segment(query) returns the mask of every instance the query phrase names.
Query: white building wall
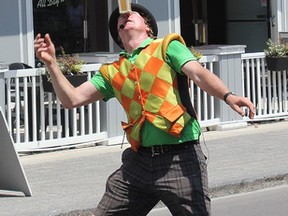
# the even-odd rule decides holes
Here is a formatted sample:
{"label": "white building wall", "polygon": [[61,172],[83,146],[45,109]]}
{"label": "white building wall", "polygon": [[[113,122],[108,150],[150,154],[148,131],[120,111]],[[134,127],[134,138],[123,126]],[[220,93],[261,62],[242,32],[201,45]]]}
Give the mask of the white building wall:
{"label": "white building wall", "polygon": [[[32,5],[32,0],[23,1],[21,0],[1,0],[1,7],[0,12],[1,16],[0,23],[0,50],[1,48],[0,57],[0,61],[8,63],[17,62],[24,62],[30,65],[34,65],[33,40],[33,28]],[[29,21],[27,18],[27,14],[29,14]]]}
{"label": "white building wall", "polygon": [[279,32],[287,32],[288,30],[288,1],[286,0],[271,0],[271,36],[273,41],[278,41],[279,39]]}
{"label": "white building wall", "polygon": [[283,2],[283,27],[282,31],[288,32],[288,1],[286,0],[282,0]]}
{"label": "white building wall", "polygon": [[[5,62],[9,63],[14,62],[24,62],[30,65],[34,66],[34,61],[33,40],[34,36],[33,29],[33,17],[32,0],[1,0],[0,15],[0,47],[1,51],[0,56],[0,62]],[[150,10],[155,16],[158,23],[159,31],[159,37],[162,37],[171,32],[181,33],[180,24],[180,15],[179,0],[132,0],[132,2],[142,4]],[[277,41],[279,36],[278,32],[284,31],[288,31],[288,0],[271,0],[272,14],[272,20],[271,24],[272,32],[272,39]],[[117,1],[113,0],[108,0],[109,15],[117,5]],[[110,52],[118,51],[118,49],[111,39],[110,43],[111,47]]]}

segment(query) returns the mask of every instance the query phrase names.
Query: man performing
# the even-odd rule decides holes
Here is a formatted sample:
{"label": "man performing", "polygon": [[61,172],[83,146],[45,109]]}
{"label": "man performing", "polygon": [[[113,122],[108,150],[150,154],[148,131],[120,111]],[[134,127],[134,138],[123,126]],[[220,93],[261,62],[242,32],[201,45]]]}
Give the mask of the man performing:
{"label": "man performing", "polygon": [[132,12],[120,14],[118,8],[114,10],[109,19],[110,32],[115,42],[123,49],[119,55],[119,60],[113,63],[102,65],[99,72],[88,81],[75,89],[61,73],[57,64],[54,45],[47,33],[43,39],[39,33],[35,40],[35,51],[38,58],[44,62],[50,73],[54,89],[64,107],[71,108],[82,106],[101,99],[106,101],[114,97],[121,103],[127,115],[127,123],[121,123],[131,146],[122,153],[122,166],[108,178],[106,189],[102,199],[96,209],[95,215],[100,216],[107,215],[136,216],[147,215],[154,206],[161,200],[169,209],[172,214],[176,216],[192,215],[196,216],[206,216],[211,214],[207,175],[206,160],[199,143],[199,138],[201,131],[196,115],[190,101],[187,84],[188,77],[199,87],[209,94],[225,101],[231,108],[244,117],[244,112],[240,107],[248,107],[250,119],[254,117],[254,106],[249,99],[233,94],[218,77],[200,65],[187,47],[180,35],[170,34],[163,39],[156,39],[158,31],[156,20],[146,8],[137,4],[131,4]]}

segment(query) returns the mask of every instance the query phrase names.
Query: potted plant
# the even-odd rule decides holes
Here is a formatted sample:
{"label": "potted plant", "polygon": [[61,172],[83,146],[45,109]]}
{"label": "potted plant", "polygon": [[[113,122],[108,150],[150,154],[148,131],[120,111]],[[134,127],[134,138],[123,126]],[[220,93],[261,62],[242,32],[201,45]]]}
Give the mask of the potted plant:
{"label": "potted plant", "polygon": [[[76,87],[82,84],[83,82],[87,81],[87,75],[86,73],[82,73],[81,70],[82,65],[86,63],[86,62],[80,59],[78,55],[79,54],[69,55],[71,54],[66,54],[64,50],[62,48],[62,53],[61,55],[57,57],[57,62],[61,71],[74,87]],[[42,83],[44,91],[49,92],[54,92],[54,90],[50,79],[50,75],[48,70],[46,68],[44,76],[43,74],[42,77]]]}
{"label": "potted plant", "polygon": [[267,41],[267,47],[264,51],[265,53],[267,66],[268,70],[273,71],[277,71],[288,70],[288,46],[283,44],[276,44],[269,38]]}

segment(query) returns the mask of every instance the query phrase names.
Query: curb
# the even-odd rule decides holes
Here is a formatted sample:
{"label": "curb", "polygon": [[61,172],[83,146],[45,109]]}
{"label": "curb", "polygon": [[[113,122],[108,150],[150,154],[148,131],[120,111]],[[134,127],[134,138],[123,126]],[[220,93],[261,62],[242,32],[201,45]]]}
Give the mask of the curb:
{"label": "curb", "polygon": [[269,177],[265,177],[263,178],[250,181],[246,181],[244,180],[238,183],[233,184],[229,184],[221,186],[217,186],[210,189],[210,196],[212,199],[214,198],[231,195],[236,194],[249,192],[266,188],[269,188],[286,184],[288,184],[288,174],[284,174],[282,175],[278,175]]}

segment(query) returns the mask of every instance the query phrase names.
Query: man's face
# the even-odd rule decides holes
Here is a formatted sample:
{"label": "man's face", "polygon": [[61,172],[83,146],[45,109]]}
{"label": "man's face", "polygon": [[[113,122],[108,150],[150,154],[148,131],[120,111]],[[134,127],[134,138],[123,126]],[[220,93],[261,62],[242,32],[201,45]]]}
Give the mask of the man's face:
{"label": "man's face", "polygon": [[132,11],[131,13],[121,14],[118,19],[117,27],[119,35],[123,34],[123,32],[130,30],[135,30],[140,31],[147,32],[147,28],[149,30],[148,26],[147,26],[143,17],[137,12]]}

